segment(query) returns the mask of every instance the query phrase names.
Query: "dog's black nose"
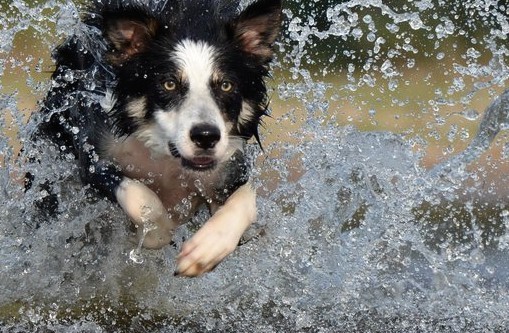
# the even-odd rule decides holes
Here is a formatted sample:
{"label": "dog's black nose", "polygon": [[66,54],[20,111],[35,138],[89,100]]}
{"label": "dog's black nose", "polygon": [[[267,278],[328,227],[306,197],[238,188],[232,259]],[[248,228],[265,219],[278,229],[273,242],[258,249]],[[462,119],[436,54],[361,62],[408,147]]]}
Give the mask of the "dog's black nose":
{"label": "dog's black nose", "polygon": [[191,140],[195,143],[197,147],[204,149],[210,149],[214,147],[221,138],[221,133],[218,127],[207,124],[200,124],[195,126],[191,129],[190,134]]}

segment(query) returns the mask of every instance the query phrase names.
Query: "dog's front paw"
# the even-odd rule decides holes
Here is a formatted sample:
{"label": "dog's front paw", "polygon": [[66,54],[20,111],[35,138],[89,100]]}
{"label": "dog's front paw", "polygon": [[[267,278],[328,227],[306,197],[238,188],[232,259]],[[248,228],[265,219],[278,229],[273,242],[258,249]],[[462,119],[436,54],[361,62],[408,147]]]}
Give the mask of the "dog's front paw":
{"label": "dog's front paw", "polygon": [[228,255],[234,251],[241,237],[229,230],[226,230],[219,225],[215,225],[207,222],[192,238],[183,245],[181,253],[177,256],[177,267],[175,271],[175,275],[193,277],[201,275],[212,270]]}
{"label": "dog's front paw", "polygon": [[186,276],[198,276],[211,270],[227,256],[234,251],[244,231],[253,223],[256,218],[256,206],[255,193],[247,183],[233,193],[223,206],[212,210],[216,212],[191,239],[185,243],[180,254],[177,258],[177,268],[175,274]]}

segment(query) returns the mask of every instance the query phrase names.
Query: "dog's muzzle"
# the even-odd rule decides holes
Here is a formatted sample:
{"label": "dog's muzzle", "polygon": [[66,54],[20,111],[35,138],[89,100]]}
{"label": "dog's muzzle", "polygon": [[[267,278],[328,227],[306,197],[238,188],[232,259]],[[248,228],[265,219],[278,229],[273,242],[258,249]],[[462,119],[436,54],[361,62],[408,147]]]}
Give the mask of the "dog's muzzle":
{"label": "dog's muzzle", "polygon": [[177,158],[181,158],[183,167],[194,170],[201,171],[212,169],[216,166],[217,162],[213,155],[213,150],[221,138],[221,134],[220,129],[215,126],[207,124],[200,124],[192,127],[190,131],[190,138],[197,149],[198,153],[197,155],[191,158],[184,158],[180,153],[174,143],[170,142],[169,144],[169,149],[172,155]]}

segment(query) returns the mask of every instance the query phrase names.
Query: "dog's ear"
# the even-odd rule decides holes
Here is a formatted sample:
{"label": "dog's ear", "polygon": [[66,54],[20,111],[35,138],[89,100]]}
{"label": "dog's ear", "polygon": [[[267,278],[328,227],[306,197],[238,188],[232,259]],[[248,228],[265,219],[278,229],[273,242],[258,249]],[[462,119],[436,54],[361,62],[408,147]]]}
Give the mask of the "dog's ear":
{"label": "dog's ear", "polygon": [[145,18],[147,19],[132,19],[128,17],[116,17],[112,18],[106,19],[104,26],[105,26],[105,36],[111,43],[114,48],[112,52],[109,55],[109,60],[114,64],[120,64],[127,60],[133,56],[144,51],[150,41],[156,35],[157,25],[155,19]]}
{"label": "dog's ear", "polygon": [[266,61],[271,59],[273,54],[272,46],[279,34],[282,18],[282,4],[281,0],[259,0],[250,5],[244,10],[240,14],[232,23],[234,31],[234,37],[244,52],[257,56]]}

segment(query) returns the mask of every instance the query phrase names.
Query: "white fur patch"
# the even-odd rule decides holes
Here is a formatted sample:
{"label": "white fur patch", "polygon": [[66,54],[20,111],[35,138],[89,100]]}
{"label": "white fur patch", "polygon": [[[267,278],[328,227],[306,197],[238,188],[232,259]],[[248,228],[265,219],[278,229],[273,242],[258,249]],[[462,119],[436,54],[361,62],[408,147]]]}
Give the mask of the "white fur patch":
{"label": "white fur patch", "polygon": [[191,89],[196,91],[203,90],[200,92],[205,93],[204,90],[208,90],[208,85],[214,72],[214,61],[216,52],[213,47],[202,41],[197,42],[189,40],[182,40],[176,47],[172,56],[182,70],[184,77],[190,84]]}
{"label": "white fur patch", "polygon": [[128,103],[126,107],[126,110],[131,117],[135,118],[142,119],[145,117],[146,113],[146,97],[142,97],[133,100]]}
{"label": "white fur patch", "polygon": [[242,104],[242,108],[240,114],[238,118],[238,128],[240,131],[240,126],[243,125],[247,124],[253,120],[255,115],[255,112],[252,107],[248,104],[244,102]]}

